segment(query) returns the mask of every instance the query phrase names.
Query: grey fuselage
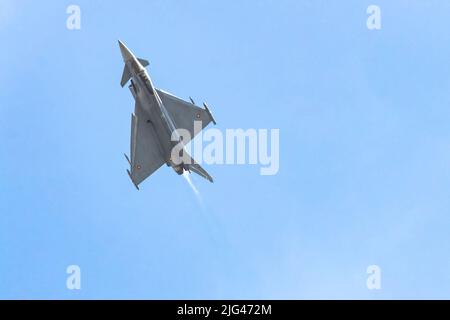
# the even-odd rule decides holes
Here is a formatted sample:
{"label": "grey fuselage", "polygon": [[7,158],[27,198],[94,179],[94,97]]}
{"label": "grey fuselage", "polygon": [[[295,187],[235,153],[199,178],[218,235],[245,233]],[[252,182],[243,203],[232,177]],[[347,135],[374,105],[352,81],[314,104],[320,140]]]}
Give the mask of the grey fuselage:
{"label": "grey fuselage", "polygon": [[[143,113],[149,118],[144,121],[152,125],[157,137],[160,151],[167,164],[173,167],[177,173],[182,173],[182,169],[174,165],[171,161],[170,156],[174,146],[179,142],[180,138],[177,133],[175,123],[162,102],[149,76],[147,71],[134,55],[131,54],[125,62],[131,74],[131,82],[130,89],[136,101],[136,108],[142,108]],[[173,134],[174,139],[171,138]]]}

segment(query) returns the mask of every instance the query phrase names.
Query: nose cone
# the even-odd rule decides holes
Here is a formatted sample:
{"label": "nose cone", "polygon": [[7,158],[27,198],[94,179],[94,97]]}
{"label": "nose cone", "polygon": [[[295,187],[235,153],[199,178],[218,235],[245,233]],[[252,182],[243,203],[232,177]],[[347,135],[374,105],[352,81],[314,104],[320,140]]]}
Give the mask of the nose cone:
{"label": "nose cone", "polygon": [[120,41],[118,41],[121,52],[124,62],[128,61],[129,60],[133,59],[134,56],[130,50],[119,40]]}

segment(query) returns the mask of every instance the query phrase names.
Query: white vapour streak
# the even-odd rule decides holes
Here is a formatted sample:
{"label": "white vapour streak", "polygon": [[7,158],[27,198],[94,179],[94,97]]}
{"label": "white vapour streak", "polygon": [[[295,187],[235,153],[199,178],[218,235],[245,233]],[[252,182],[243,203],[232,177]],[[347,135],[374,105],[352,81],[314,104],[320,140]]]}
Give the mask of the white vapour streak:
{"label": "white vapour streak", "polygon": [[190,173],[186,171],[183,174],[183,176],[186,180],[196,196],[199,202],[203,207],[203,202],[200,193],[196,187],[193,183],[190,177]]}
{"label": "white vapour streak", "polygon": [[[204,223],[208,238],[218,244],[223,241],[217,237],[224,234],[223,229],[219,221],[213,216],[207,213],[207,209],[201,195],[199,191],[194,184],[192,180],[189,172],[185,171],[183,174],[183,176],[191,188],[195,195],[201,210],[196,211],[201,215],[201,221]],[[225,239],[226,243],[229,243],[229,241]]]}

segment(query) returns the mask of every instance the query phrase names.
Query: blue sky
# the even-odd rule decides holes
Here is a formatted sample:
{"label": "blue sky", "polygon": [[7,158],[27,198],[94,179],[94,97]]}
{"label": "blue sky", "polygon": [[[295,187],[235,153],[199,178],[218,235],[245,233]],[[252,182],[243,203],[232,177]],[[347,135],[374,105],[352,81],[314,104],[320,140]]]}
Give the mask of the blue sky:
{"label": "blue sky", "polygon": [[[361,299],[450,298],[450,107],[450,32],[450,3],[443,1],[205,1],[73,1],[0,0],[0,230],[0,298],[65,299],[123,298],[152,299],[248,298],[265,299],[356,298]],[[185,98],[191,95],[196,101],[208,100],[220,128],[280,128],[280,172],[274,176],[260,176],[258,166],[204,166],[215,179],[214,185],[192,176],[203,200],[200,204],[184,179],[165,166],[145,182],[137,193],[124,170],[128,167],[122,153],[129,151],[130,115],[134,106],[130,92],[119,85],[123,65],[116,40],[121,39],[139,56],[151,61],[148,70],[156,86]],[[382,30],[371,31],[366,28],[366,9],[371,3],[381,6]],[[74,264],[81,266],[81,291],[66,290],[66,266]],[[81,7],[81,30],[69,31],[66,27],[66,7],[72,3]],[[382,290],[368,290],[366,268],[374,263],[382,269]]]}

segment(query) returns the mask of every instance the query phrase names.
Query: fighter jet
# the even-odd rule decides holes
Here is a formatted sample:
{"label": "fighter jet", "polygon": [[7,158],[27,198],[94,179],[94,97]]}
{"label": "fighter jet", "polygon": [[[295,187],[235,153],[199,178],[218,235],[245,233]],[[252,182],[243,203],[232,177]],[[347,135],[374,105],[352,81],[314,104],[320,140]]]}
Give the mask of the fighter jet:
{"label": "fighter jet", "polygon": [[191,140],[201,130],[194,130],[194,121],[201,121],[201,129],[205,128],[210,122],[216,123],[206,103],[203,104],[204,108],[196,106],[193,100],[187,102],[165,91],[155,88],[145,67],[149,65],[148,61],[137,57],[119,40],[120,50],[125,64],[121,81],[122,88],[130,81],[129,88],[135,100],[135,108],[131,118],[131,157],[125,156],[130,165],[130,170],[127,170],[129,177],[138,190],[141,183],[164,164],[173,168],[176,173],[180,175],[186,171],[196,173],[213,183],[212,177],[186,153],[182,158],[183,162],[173,160],[171,156],[173,148],[183,142],[181,152],[186,152],[183,146],[189,142],[185,138],[173,139],[173,136],[177,137],[177,129],[184,129],[189,131]]}

